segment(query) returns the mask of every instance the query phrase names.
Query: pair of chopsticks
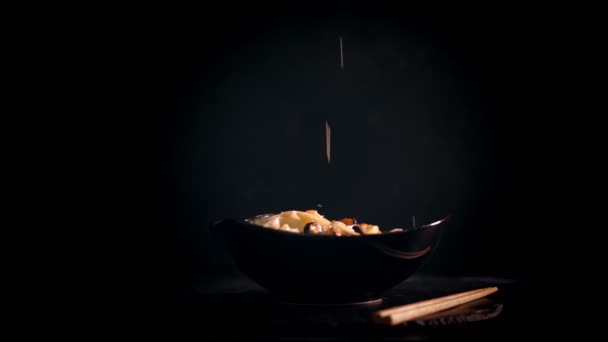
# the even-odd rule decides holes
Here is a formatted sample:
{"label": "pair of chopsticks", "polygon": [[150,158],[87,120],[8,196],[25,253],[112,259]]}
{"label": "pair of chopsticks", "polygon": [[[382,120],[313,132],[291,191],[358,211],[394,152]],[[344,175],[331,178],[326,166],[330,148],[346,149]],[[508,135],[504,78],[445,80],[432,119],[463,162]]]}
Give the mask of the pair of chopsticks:
{"label": "pair of chopsticks", "polygon": [[442,311],[485,297],[497,291],[498,287],[488,287],[474,290],[473,290],[427,300],[382,310],[375,312],[373,317],[374,321],[381,324],[396,325]]}

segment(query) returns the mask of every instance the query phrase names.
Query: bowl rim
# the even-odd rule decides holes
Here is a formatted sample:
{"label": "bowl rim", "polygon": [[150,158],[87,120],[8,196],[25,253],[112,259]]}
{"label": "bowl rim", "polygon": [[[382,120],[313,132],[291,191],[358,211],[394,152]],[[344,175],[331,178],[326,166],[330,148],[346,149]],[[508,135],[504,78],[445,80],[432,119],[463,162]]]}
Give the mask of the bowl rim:
{"label": "bowl rim", "polygon": [[238,220],[231,219],[228,221],[234,221],[249,228],[280,234],[285,236],[307,238],[332,240],[335,239],[345,240],[360,239],[375,239],[383,237],[385,238],[389,236],[401,236],[419,232],[426,229],[440,227],[450,220],[453,214],[449,214],[438,220],[436,220],[429,224],[427,224],[397,232],[382,232],[382,234],[356,235],[347,235],[343,236],[329,235],[306,234],[290,232],[271,228],[269,228],[254,224],[248,221],[255,218],[276,215],[276,213],[265,213]]}

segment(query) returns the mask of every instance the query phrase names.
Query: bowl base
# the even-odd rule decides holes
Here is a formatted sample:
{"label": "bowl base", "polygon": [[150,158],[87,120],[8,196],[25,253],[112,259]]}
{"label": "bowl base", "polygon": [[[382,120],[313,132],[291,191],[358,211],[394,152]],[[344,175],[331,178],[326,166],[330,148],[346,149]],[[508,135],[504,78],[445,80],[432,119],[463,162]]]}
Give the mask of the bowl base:
{"label": "bowl base", "polygon": [[320,306],[324,307],[333,306],[372,306],[381,304],[383,301],[382,297],[375,299],[367,300],[363,301],[345,302],[319,302],[317,303],[313,301],[305,301],[307,302],[302,301],[284,300],[279,300],[279,303],[284,305],[303,306],[314,306],[318,307]]}

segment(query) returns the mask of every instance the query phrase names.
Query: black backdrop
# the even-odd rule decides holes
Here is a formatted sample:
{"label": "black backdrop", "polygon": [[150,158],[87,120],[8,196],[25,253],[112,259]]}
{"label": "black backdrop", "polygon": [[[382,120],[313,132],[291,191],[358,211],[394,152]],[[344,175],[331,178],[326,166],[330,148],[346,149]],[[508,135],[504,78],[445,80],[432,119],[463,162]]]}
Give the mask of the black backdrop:
{"label": "black backdrop", "polygon": [[[121,65],[121,74],[115,85],[126,101],[116,121],[124,147],[120,162],[112,166],[120,187],[112,201],[122,218],[113,224],[126,232],[135,232],[136,248],[125,246],[130,257],[124,279],[137,280],[136,292],[190,293],[213,278],[236,272],[220,241],[207,230],[211,222],[225,217],[240,218],[264,212],[315,209],[330,217],[351,216],[386,227],[409,224],[415,215],[419,224],[453,214],[438,251],[422,271],[435,274],[501,276],[527,280],[537,269],[540,205],[550,184],[544,176],[556,136],[546,132],[552,116],[544,105],[555,100],[556,61],[552,63],[556,37],[551,24],[536,17],[487,15],[449,16],[419,15],[352,15],[330,16],[270,16],[218,15],[192,20],[136,26],[122,37],[122,45],[113,56]],[[332,163],[325,161],[324,120],[330,121],[333,136]],[[344,41],[344,71],[339,67],[338,36]]]}

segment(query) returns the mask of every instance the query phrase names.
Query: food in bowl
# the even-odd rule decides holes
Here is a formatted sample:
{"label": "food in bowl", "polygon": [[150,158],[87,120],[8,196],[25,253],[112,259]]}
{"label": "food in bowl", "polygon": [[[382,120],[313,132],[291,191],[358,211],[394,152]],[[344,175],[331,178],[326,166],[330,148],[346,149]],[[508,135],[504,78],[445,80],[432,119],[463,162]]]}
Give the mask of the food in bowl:
{"label": "food in bowl", "polygon": [[[343,218],[339,220],[329,220],[315,210],[297,211],[299,210],[284,211],[274,215],[260,216],[249,219],[248,222],[262,227],[295,233],[317,235],[351,236],[383,234],[378,225],[364,223],[358,223],[356,219],[352,218]],[[396,228],[387,232],[395,232],[404,231],[401,228]]]}
{"label": "food in bowl", "polygon": [[[255,282],[281,300],[286,302],[308,304],[340,304],[364,302],[381,298],[385,293],[405,280],[417,271],[432,254],[439,240],[448,217],[427,225],[405,227],[401,233],[390,233],[388,227],[379,226],[377,234],[357,236],[335,236],[343,233],[341,224],[333,224],[330,231],[328,223],[332,223],[331,217],[326,217],[314,212],[287,211],[282,213],[267,213],[253,217],[223,219],[212,223],[212,230],[221,236],[238,269]],[[320,232],[311,225],[306,234],[303,229],[309,222],[317,222],[322,228]],[[347,223],[337,220],[351,227],[356,221]],[[312,235],[318,233],[328,235]],[[359,221],[363,222],[362,215]]]}

